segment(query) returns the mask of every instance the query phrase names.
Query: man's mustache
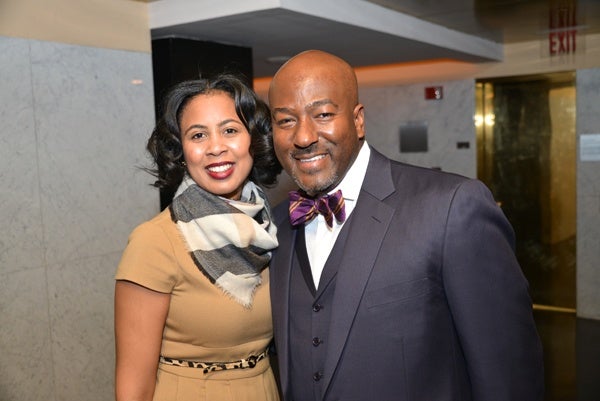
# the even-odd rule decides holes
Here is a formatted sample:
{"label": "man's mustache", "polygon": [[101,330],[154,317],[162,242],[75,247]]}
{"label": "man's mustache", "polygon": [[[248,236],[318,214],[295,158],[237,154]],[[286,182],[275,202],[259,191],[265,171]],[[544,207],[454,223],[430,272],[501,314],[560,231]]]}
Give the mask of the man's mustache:
{"label": "man's mustache", "polygon": [[316,153],[318,153],[317,150],[317,145],[318,144],[314,143],[306,147],[297,149],[292,152],[292,156],[295,158]]}

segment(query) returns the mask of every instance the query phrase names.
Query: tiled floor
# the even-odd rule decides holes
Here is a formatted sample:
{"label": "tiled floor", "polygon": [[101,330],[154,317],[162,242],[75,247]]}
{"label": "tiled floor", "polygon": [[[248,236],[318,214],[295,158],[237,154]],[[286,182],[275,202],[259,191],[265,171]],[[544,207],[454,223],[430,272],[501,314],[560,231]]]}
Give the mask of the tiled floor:
{"label": "tiled floor", "polygon": [[600,401],[600,320],[593,320],[576,318],[575,314],[545,311],[535,311],[535,317],[539,333],[544,347],[546,390],[545,401]]}

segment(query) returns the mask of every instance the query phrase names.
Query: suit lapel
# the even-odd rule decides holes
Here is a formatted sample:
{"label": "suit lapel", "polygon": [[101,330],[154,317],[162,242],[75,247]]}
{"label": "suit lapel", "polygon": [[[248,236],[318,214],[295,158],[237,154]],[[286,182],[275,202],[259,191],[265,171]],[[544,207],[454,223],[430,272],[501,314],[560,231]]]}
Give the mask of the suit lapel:
{"label": "suit lapel", "polygon": [[378,254],[380,246],[393,216],[394,209],[381,201],[395,190],[392,181],[389,161],[371,148],[371,157],[363,185],[355,208],[348,223],[351,224],[346,243],[349,245],[345,250],[343,258],[338,262],[340,267],[336,279],[336,288],[332,306],[332,317],[329,336],[329,344],[324,369],[324,395],[326,394],[345,345],[368,280]]}
{"label": "suit lapel", "polygon": [[278,355],[280,378],[282,390],[285,395],[289,388],[289,350],[288,346],[289,338],[289,305],[290,283],[292,260],[294,256],[294,245],[296,241],[297,230],[292,229],[287,219],[278,226],[278,236],[280,244],[285,244],[285,246],[281,246],[274,252],[271,267],[270,282],[271,302],[274,325],[274,336]]}

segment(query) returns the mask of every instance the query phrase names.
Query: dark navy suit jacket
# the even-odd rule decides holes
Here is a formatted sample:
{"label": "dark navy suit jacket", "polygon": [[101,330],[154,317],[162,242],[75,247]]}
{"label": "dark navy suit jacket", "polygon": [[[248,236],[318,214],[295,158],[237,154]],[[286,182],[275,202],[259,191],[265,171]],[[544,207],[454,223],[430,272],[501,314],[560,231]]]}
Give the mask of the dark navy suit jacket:
{"label": "dark navy suit jacket", "polygon": [[[392,161],[372,149],[365,179],[352,216],[344,227],[350,230],[337,275],[325,362],[323,400],[360,401],[493,401],[536,401],[543,399],[543,368],[541,344],[534,323],[527,282],[514,255],[514,232],[486,186],[476,180]],[[306,401],[293,398],[289,367],[289,348],[305,344],[289,344],[289,302],[290,270],[297,230],[291,227],[287,215],[287,204],[281,204],[275,211],[279,242],[270,266],[270,281],[275,338],[282,390],[286,401]]]}

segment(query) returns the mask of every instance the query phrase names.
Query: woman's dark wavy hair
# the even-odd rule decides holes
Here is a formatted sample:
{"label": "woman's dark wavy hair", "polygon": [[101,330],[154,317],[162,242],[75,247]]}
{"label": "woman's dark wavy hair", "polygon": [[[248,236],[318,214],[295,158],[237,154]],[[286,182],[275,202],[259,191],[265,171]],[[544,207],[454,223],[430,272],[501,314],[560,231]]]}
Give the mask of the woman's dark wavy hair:
{"label": "woman's dark wavy hair", "polygon": [[253,166],[249,178],[257,184],[268,187],[276,183],[277,177],[282,168],[274,153],[271,131],[271,116],[268,106],[242,81],[233,74],[221,74],[210,78],[184,81],[173,86],[166,94],[163,102],[160,117],[147,143],[147,149],[154,160],[156,168],[147,170],[158,179],[152,185],[162,189],[174,189],[180,184],[185,173],[180,127],[179,123],[184,109],[193,98],[199,95],[210,94],[216,92],[223,92],[229,95],[234,101],[236,112],[251,136],[250,153],[253,157]]}

